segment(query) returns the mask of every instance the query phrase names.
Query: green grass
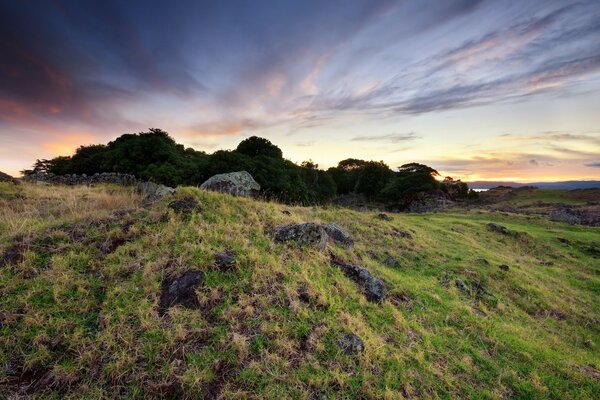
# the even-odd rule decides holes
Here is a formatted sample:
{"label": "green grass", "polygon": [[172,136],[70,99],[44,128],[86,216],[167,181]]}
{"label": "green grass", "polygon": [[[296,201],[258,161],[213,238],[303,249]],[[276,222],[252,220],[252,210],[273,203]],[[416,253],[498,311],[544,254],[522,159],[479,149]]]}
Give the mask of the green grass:
{"label": "green grass", "polygon": [[[0,250],[7,250],[19,234],[31,238],[21,263],[0,268],[0,397],[20,392],[26,398],[212,398],[309,399],[319,394],[338,399],[464,398],[593,399],[600,391],[597,373],[600,368],[600,262],[593,243],[600,243],[600,229],[549,222],[545,217],[481,211],[414,215],[392,213],[393,221],[382,221],[372,214],[331,207],[293,207],[180,188],[175,197],[196,196],[204,210],[185,219],[168,209],[168,197],[146,209],[136,208],[140,200],[128,189],[111,187],[82,188],[19,186],[0,185]],[[356,239],[355,249],[329,248],[344,259],[363,265],[386,283],[388,297],[381,305],[368,302],[352,281],[329,263],[327,254],[308,248],[272,242],[269,228],[282,223],[333,221],[346,228]],[[190,269],[205,271],[205,282],[197,292],[199,308],[171,307],[162,317],[158,311],[162,280]],[[359,356],[345,355],[338,345],[339,336],[352,331],[363,339],[367,348]],[[237,253],[237,267],[226,272],[213,267],[214,252],[231,249]],[[98,250],[102,241],[121,238],[122,244],[106,255]],[[486,229],[488,221],[504,225],[515,233],[506,237]],[[472,290],[467,293],[459,291],[453,282],[460,277]],[[381,261],[390,256],[396,258],[400,267],[388,267]],[[300,300],[298,288],[305,287],[310,301]],[[412,240],[395,235],[394,229],[410,232]],[[75,226],[84,226],[85,238],[73,234]],[[119,218],[109,217],[122,208],[131,210]],[[499,264],[509,264],[510,271],[500,270]]]}

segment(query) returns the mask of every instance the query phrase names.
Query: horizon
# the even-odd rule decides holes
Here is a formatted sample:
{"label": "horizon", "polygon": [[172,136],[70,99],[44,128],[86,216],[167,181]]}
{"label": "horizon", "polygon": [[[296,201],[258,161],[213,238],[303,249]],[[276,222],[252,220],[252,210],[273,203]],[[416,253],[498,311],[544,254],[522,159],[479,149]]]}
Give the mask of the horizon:
{"label": "horizon", "polygon": [[283,150],[284,157],[297,163],[311,159],[325,170],[345,158],[382,160],[392,168],[411,162],[426,163],[445,175],[468,182],[479,181],[529,183],[600,179],[600,24],[600,2],[541,1],[519,2],[458,0],[445,2],[394,2],[232,2],[225,4],[185,1],[173,6],[131,2],[57,2],[32,5],[20,2],[0,2],[0,80],[0,170],[15,175],[38,159],[72,154],[79,145],[106,143],[125,133],[141,132],[151,126],[160,127],[185,146],[211,153],[219,149],[232,149],[245,138],[256,135],[268,139]]}

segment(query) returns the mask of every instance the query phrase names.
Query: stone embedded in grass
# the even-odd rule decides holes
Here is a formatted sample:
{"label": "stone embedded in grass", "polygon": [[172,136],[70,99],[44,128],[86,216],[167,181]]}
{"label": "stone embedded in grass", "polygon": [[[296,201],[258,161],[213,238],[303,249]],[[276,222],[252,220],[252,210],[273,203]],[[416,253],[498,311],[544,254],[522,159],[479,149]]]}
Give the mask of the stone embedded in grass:
{"label": "stone embedded in grass", "polygon": [[327,242],[328,236],[324,228],[320,224],[312,223],[304,223],[302,224],[293,224],[276,227],[273,232],[274,239],[278,242],[283,242],[292,241],[302,245],[308,245],[323,250],[325,249]]}
{"label": "stone embedded in grass", "polygon": [[188,196],[181,199],[175,200],[169,203],[168,207],[172,209],[177,213],[188,214],[194,211],[201,211],[201,206],[197,200],[197,199],[191,196]]}
{"label": "stone embedded in grass", "polygon": [[145,197],[145,202],[153,202],[158,200],[165,196],[175,193],[175,189],[161,184],[156,184],[152,182],[138,182],[135,187],[136,192],[141,194]]}
{"label": "stone embedded in grass", "polygon": [[509,229],[503,226],[493,223],[492,224],[491,222],[487,224],[488,229],[494,232],[499,233],[505,235],[509,235],[510,233]]}
{"label": "stone embedded in grass", "polygon": [[195,291],[204,281],[204,276],[203,271],[191,270],[186,272],[174,279],[167,279],[163,281],[162,288],[162,292],[159,307],[162,312],[169,307],[176,305],[181,305],[188,308],[194,308],[199,306],[198,300]]}
{"label": "stone embedded in grass", "polygon": [[379,279],[375,277],[365,268],[361,266],[347,263],[333,255],[331,259],[332,264],[340,268],[345,275],[354,281],[357,285],[361,287],[365,294],[367,300],[378,303],[383,301],[385,299],[386,291],[384,283]]}
{"label": "stone embedded in grass", "polygon": [[505,271],[509,271],[510,267],[506,264],[502,264],[498,267],[502,270]]}
{"label": "stone embedded in grass", "polygon": [[221,270],[226,270],[230,269],[235,265],[236,261],[236,254],[231,250],[225,250],[227,251],[219,252],[215,253],[214,258],[214,265]]}
{"label": "stone embedded in grass", "polygon": [[328,223],[323,225],[323,228],[329,237],[336,243],[348,248],[352,248],[354,244],[354,240],[352,236],[348,232],[338,225],[334,223]]}
{"label": "stone embedded in grass", "polygon": [[351,334],[346,334],[340,337],[338,343],[340,347],[344,352],[345,354],[350,355],[354,355],[358,354],[364,350],[365,346],[363,341],[360,337],[353,333],[349,333]]}

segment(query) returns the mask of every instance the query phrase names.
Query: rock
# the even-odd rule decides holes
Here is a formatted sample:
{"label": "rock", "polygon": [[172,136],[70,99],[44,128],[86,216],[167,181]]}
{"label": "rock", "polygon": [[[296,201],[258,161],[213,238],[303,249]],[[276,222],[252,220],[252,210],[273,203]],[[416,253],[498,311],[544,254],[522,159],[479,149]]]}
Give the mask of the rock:
{"label": "rock", "polygon": [[215,258],[214,265],[222,270],[226,270],[230,269],[235,265],[236,261],[236,254],[231,250],[227,250],[223,252],[219,252],[215,253],[214,258]]}
{"label": "rock", "polygon": [[260,190],[260,186],[247,171],[240,171],[238,172],[234,172],[222,174],[218,174],[213,176],[203,183],[200,187],[202,189],[224,193],[232,195],[247,197],[257,197]]}
{"label": "rock", "polygon": [[195,197],[188,196],[181,199],[175,200],[169,203],[168,207],[172,209],[177,213],[188,214],[194,211],[201,212],[201,206]]}
{"label": "rock", "polygon": [[394,219],[387,214],[385,213],[380,213],[377,215],[377,219],[378,218],[385,221],[391,221]]}
{"label": "rock", "polygon": [[570,244],[570,241],[569,240],[565,238],[560,237],[556,239],[558,240],[558,241],[564,244]]}
{"label": "rock", "polygon": [[363,351],[365,347],[362,339],[354,333],[349,333],[351,334],[346,334],[340,337],[338,343],[340,347],[344,352],[345,354],[350,355],[354,355],[358,354]]}
{"label": "rock", "polygon": [[340,259],[334,256],[331,259],[332,264],[340,268],[344,274],[355,282],[364,292],[367,300],[378,303],[383,301],[385,299],[386,291],[384,283],[379,279],[375,277],[365,268],[361,266],[347,263]]}
{"label": "rock", "polygon": [[204,279],[204,275],[202,271],[189,270],[173,280],[164,280],[162,287],[162,293],[160,301],[160,310],[164,311],[165,309],[174,305],[181,305],[188,308],[198,307],[198,300],[195,292],[196,288],[202,284]]}
{"label": "rock", "polygon": [[493,223],[488,223],[487,226],[489,230],[505,235],[509,235],[510,233],[510,231],[506,227]]}
{"label": "rock", "polygon": [[509,271],[510,267],[506,264],[502,264],[498,267],[502,270],[505,271]]}
{"label": "rock", "polygon": [[464,292],[469,292],[469,287],[459,278],[458,277],[455,281],[455,284],[458,289]]}
{"label": "rock", "polygon": [[338,225],[334,223],[328,223],[323,225],[323,228],[329,237],[336,243],[348,248],[353,248],[354,240],[350,234]]}
{"label": "rock", "polygon": [[136,191],[144,196],[146,201],[153,202],[158,200],[167,195],[173,194],[175,191],[175,189],[161,184],[156,184],[152,182],[138,182],[135,187]]}
{"label": "rock", "polygon": [[14,184],[18,184],[19,183],[18,180],[7,174],[0,171],[0,182],[6,182]]}
{"label": "rock", "polygon": [[325,230],[320,224],[310,223],[305,223],[301,224],[293,224],[276,227],[273,232],[274,239],[279,242],[293,241],[301,245],[308,245],[323,250],[325,249],[327,242],[328,236]]}

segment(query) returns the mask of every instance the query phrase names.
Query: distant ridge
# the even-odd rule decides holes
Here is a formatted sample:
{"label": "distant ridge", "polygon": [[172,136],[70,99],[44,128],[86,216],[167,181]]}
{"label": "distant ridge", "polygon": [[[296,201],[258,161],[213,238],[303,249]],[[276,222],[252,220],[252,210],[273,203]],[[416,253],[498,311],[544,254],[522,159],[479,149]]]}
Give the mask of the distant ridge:
{"label": "distant ridge", "polygon": [[473,189],[490,189],[499,186],[508,186],[516,188],[526,186],[534,186],[543,189],[559,189],[568,190],[592,188],[600,188],[600,180],[576,180],[574,181],[548,182],[540,182],[522,183],[512,182],[490,181],[480,181],[468,182],[469,187]]}

